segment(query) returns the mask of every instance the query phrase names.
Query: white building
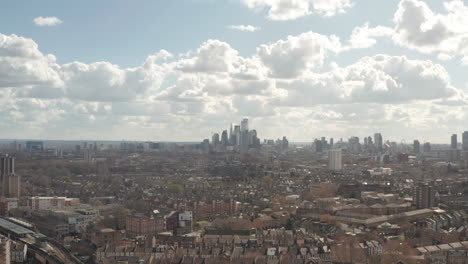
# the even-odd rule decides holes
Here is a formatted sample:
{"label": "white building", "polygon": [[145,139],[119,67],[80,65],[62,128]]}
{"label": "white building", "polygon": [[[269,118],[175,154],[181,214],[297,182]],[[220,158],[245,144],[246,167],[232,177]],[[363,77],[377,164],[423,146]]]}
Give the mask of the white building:
{"label": "white building", "polygon": [[342,169],[342,150],[340,149],[331,149],[328,154],[329,160],[329,169],[335,171],[343,170]]}

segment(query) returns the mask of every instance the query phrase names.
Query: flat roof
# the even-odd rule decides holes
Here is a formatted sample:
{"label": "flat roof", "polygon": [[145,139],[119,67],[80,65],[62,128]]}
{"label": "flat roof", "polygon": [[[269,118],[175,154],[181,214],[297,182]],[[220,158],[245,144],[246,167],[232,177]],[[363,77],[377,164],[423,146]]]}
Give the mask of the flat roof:
{"label": "flat roof", "polygon": [[11,222],[3,218],[0,218],[0,228],[10,231],[18,235],[29,234],[33,233],[35,232],[31,230]]}

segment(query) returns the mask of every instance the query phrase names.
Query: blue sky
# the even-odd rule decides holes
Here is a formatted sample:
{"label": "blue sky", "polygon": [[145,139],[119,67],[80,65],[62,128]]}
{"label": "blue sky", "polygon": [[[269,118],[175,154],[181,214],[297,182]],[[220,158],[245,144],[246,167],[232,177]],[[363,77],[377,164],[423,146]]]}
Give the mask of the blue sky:
{"label": "blue sky", "polygon": [[[396,140],[422,135],[429,140],[442,142],[445,135],[465,130],[467,84],[465,58],[468,62],[468,51],[461,45],[453,48],[449,43],[462,43],[468,39],[468,30],[455,29],[455,25],[465,26],[468,7],[463,1],[376,0],[298,0],[221,0],[127,1],[123,0],[41,1],[4,1],[0,18],[0,34],[9,40],[0,45],[0,73],[7,81],[0,85],[0,98],[11,103],[0,110],[11,115],[5,122],[6,137],[105,138],[111,131],[121,131],[108,139],[169,140],[196,140],[209,136],[210,131],[226,129],[229,123],[248,117],[264,137],[290,136],[294,141],[305,141],[324,135],[343,137],[350,135],[364,136],[380,130]],[[61,23],[47,26],[37,26],[33,20],[39,17],[60,19]],[[358,42],[351,43],[352,32],[366,24],[364,35],[369,36]],[[28,51],[38,55],[12,59],[11,50]],[[254,32],[230,29],[229,26],[248,25],[259,29]],[[292,131],[290,122],[308,120]],[[449,34],[444,35],[436,26],[438,21]],[[410,16],[394,20],[399,11]],[[30,65],[44,67],[41,71],[33,72]],[[442,131],[432,131],[436,123],[441,126]],[[161,49],[171,53],[173,57],[167,57]],[[48,59],[47,54],[55,55],[55,60]],[[245,73],[249,71],[249,80],[242,77]],[[157,60],[152,60],[152,55],[159,56]],[[337,44],[333,36],[340,37]],[[389,57],[374,57],[381,54]]]}

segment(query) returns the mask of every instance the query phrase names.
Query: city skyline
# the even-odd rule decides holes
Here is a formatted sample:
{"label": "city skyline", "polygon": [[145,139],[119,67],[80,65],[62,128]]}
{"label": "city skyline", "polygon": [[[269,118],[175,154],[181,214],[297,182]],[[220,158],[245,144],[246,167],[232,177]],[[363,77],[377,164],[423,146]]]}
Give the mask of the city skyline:
{"label": "city skyline", "polygon": [[5,3],[6,14],[0,18],[0,111],[2,115],[0,126],[3,138],[66,139],[182,141],[197,141],[209,132],[224,129],[225,120],[240,120],[247,116],[266,139],[284,135],[296,142],[307,142],[321,135],[337,138],[355,135],[369,135],[379,131],[398,143],[404,140],[408,143],[417,138],[422,142],[446,143],[449,135],[467,130],[468,118],[467,80],[465,74],[468,55],[464,46],[468,32],[468,5],[458,0],[445,1],[395,0],[385,2],[340,0],[326,2],[314,0],[291,1],[287,9],[277,1],[234,0],[230,1],[188,0],[166,3],[146,1],[133,5],[125,1],[101,2],[87,1],[69,4],[51,0],[44,4],[19,1]]}

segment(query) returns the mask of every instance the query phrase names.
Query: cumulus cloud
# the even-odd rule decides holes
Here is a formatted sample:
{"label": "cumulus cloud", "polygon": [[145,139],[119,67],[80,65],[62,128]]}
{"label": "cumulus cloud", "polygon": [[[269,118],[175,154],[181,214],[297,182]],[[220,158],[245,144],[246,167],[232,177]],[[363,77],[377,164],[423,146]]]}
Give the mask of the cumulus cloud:
{"label": "cumulus cloud", "polygon": [[317,74],[310,74],[309,76],[291,81],[283,81],[278,84],[278,88],[287,90],[287,97],[277,99],[282,104],[293,106],[301,105],[308,106],[322,104],[367,103],[384,103],[388,104],[408,102],[418,100],[433,100],[443,98],[459,98],[464,96],[462,92],[451,85],[448,73],[441,65],[434,64],[429,61],[411,60],[403,56],[376,55],[372,57],[364,57],[354,64],[343,68],[338,67],[329,72]]}
{"label": "cumulus cloud", "polygon": [[370,28],[368,22],[363,26],[355,28],[352,33],[350,39],[351,48],[368,48],[374,46],[377,42],[376,37],[391,37],[393,34],[393,29],[388,27],[380,26]]}
{"label": "cumulus cloud", "polygon": [[260,30],[260,27],[256,27],[251,25],[229,25],[228,28],[241,31],[250,32],[254,32]]}
{"label": "cumulus cloud", "polygon": [[197,55],[189,59],[181,60],[178,64],[177,68],[182,71],[187,72],[227,72],[232,69],[232,65],[238,58],[238,52],[234,49],[227,43],[217,40],[210,39],[201,45],[201,46],[197,51]]}
{"label": "cumulus cloud", "polygon": [[342,48],[340,40],[337,36],[327,36],[312,32],[308,32],[295,36],[290,36],[285,40],[280,40],[274,43],[270,44],[261,45],[257,50],[258,55],[262,61],[269,69],[271,76],[278,78],[293,78],[301,75],[304,71],[322,66],[328,52],[332,52],[336,53],[340,52]]}
{"label": "cumulus cloud", "polygon": [[323,16],[333,16],[339,13],[343,13],[352,6],[351,0],[241,0],[249,9],[259,10],[268,9],[268,18],[272,20],[293,20],[314,13]]}
{"label": "cumulus cloud", "polygon": [[60,19],[54,16],[50,17],[44,17],[40,16],[35,18],[34,17],[33,22],[38,26],[55,26],[63,23],[64,22]]}
{"label": "cumulus cloud", "polygon": [[23,87],[27,88],[36,85],[47,85],[55,87],[60,87],[63,83],[59,76],[59,65],[56,64],[56,58],[52,55],[45,55],[40,52],[37,45],[33,40],[13,35],[4,35],[0,33],[0,87]]}
{"label": "cumulus cloud", "polygon": [[[0,35],[0,111],[6,116],[0,126],[4,137],[63,137],[64,133],[91,138],[108,138],[109,131],[115,131],[114,138],[154,140],[197,140],[209,134],[209,130],[225,129],[225,124],[249,116],[262,137],[286,135],[298,141],[312,138],[318,133],[330,135],[385,129],[390,134],[393,128],[397,136],[404,127],[421,133],[422,129],[437,124],[448,130],[463,126],[468,120],[467,99],[463,91],[454,87],[445,68],[430,61],[412,59],[402,56],[379,55],[362,58],[347,66],[333,65],[330,69],[322,67],[329,56],[350,49],[342,44],[338,37],[307,32],[302,34],[259,46],[255,55],[245,57],[229,44],[219,40],[208,40],[193,52],[177,57],[164,50],[150,55],[140,66],[125,68],[105,61],[92,63],[74,62],[59,65],[53,55],[43,54],[33,40],[12,35]],[[387,33],[387,29],[374,30],[366,25],[352,34],[350,45],[357,49],[373,45],[373,39]],[[449,121],[443,119],[445,113]]]}
{"label": "cumulus cloud", "polygon": [[402,0],[394,17],[395,31],[393,38],[396,43],[402,46],[417,50],[423,53],[430,53],[437,54],[442,59],[447,59],[451,56],[461,56],[463,57],[468,55],[468,7],[463,1],[457,0],[447,1],[443,3],[447,14],[435,14],[424,1],[416,0]]}

